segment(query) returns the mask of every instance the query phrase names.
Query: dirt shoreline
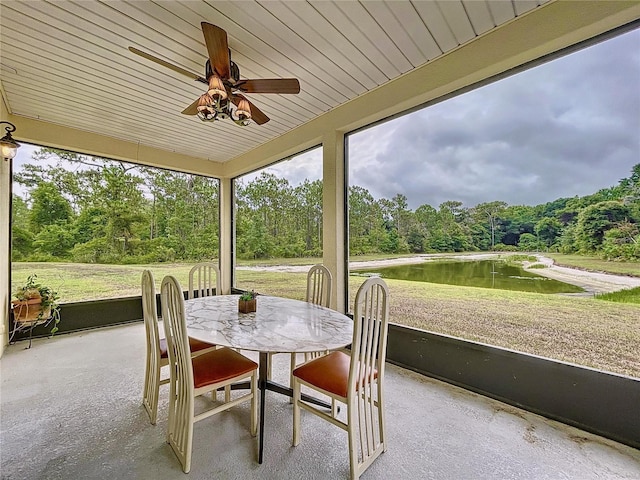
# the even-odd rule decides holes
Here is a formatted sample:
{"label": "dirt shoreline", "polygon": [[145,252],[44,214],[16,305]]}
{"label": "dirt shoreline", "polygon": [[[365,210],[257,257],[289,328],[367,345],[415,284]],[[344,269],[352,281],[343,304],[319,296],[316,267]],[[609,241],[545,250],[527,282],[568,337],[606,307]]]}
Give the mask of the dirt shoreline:
{"label": "dirt shoreline", "polygon": [[[555,265],[553,259],[540,255],[534,255],[538,258],[537,262],[524,262],[522,266],[526,268],[533,263],[542,263],[547,267],[535,269],[534,273],[550,278],[581,287],[585,292],[570,295],[585,296],[591,296],[597,293],[603,293],[612,292],[628,288],[640,287],[640,278],[636,277],[595,272]],[[504,256],[505,254],[487,253],[461,255],[449,254],[424,254],[411,257],[404,257],[381,260],[363,261],[353,261],[348,264],[351,270],[428,262],[435,259],[478,260],[487,260]],[[242,270],[263,271],[270,271],[300,273],[308,271],[311,265],[282,266],[237,267]]]}

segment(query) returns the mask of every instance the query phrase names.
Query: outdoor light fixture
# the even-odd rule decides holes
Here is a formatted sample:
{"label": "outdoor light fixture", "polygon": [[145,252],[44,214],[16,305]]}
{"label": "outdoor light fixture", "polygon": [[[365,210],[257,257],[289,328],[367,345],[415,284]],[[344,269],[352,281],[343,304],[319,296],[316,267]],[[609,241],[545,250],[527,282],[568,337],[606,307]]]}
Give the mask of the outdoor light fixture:
{"label": "outdoor light fixture", "polygon": [[244,98],[242,98],[239,103],[235,111],[235,116],[232,116],[233,121],[237,124],[241,126],[245,126],[249,125],[251,118],[251,114],[249,102]]}
{"label": "outdoor light fixture", "polygon": [[229,99],[229,94],[220,78],[216,74],[212,74],[209,79],[209,88],[207,92],[200,96],[197,107],[197,116],[203,121],[207,122],[220,120],[230,118],[238,125],[243,126],[248,126],[252,117],[250,103],[244,98],[240,98],[237,106]]}
{"label": "outdoor light fixture", "polygon": [[13,124],[7,121],[2,121],[0,124],[7,124],[8,126],[4,127],[6,131],[5,136],[0,139],[0,146],[2,151],[2,155],[4,159],[8,161],[14,158],[20,145],[12,137],[11,132],[15,132],[16,128]]}
{"label": "outdoor light fixture", "polygon": [[214,101],[208,93],[204,93],[206,94],[201,95],[199,99],[197,108],[198,112],[198,117],[203,121],[211,121],[216,120],[216,112],[213,106]]}
{"label": "outdoor light fixture", "polygon": [[214,99],[224,100],[227,99],[227,92],[225,88],[221,79],[214,73],[209,79],[209,87],[208,94]]}

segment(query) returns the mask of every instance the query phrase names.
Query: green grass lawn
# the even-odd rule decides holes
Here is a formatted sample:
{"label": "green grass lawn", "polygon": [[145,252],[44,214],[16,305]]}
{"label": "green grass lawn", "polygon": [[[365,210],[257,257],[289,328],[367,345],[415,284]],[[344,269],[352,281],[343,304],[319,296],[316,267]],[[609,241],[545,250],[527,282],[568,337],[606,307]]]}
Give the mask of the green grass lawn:
{"label": "green grass lawn", "polygon": [[[590,298],[520,292],[405,281],[389,279],[391,322],[472,340],[640,378],[640,360],[637,351],[640,340],[640,304],[611,302]],[[164,275],[175,275],[186,290],[188,271],[193,264],[101,265],[51,263],[14,263],[12,287],[25,281],[29,274],[38,273],[38,279],[59,291],[62,302],[81,301],[91,299],[139,295],[141,273],[147,267],[153,271],[158,288]],[[260,293],[303,299],[305,294],[306,273],[292,273],[250,270],[237,270],[236,275],[238,288],[254,289]],[[349,279],[350,293],[349,305],[353,304],[354,294],[364,278],[352,275]],[[319,259],[309,259],[308,264],[317,263]],[[275,264],[291,264],[287,260]]]}
{"label": "green grass lawn", "polygon": [[596,294],[596,299],[614,302],[631,303],[640,304],[640,286],[635,288],[626,289],[613,292]]}
{"label": "green grass lawn", "polygon": [[597,272],[602,272],[615,274],[635,276],[640,277],[640,262],[624,262],[608,261],[598,257],[579,255],[570,255],[551,253],[544,253],[543,255],[553,259],[557,265]]}

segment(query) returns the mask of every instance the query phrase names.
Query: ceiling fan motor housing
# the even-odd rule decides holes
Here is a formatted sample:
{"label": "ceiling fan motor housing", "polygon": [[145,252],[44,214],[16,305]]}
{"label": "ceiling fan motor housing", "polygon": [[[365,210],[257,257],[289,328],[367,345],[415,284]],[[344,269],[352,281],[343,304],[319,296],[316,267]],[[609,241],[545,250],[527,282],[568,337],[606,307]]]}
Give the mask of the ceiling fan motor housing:
{"label": "ceiling fan motor housing", "polygon": [[[230,60],[230,70],[228,79],[222,78],[223,81],[228,81],[232,84],[236,84],[240,78],[239,68],[236,63]],[[205,64],[205,75],[207,80],[215,73],[211,66],[210,60],[207,60]]]}

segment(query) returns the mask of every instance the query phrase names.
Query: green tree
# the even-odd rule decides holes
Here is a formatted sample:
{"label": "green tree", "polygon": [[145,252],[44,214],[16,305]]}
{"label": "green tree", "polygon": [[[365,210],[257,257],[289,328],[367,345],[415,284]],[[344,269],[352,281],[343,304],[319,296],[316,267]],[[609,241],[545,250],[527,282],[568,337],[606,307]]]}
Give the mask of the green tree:
{"label": "green tree", "polygon": [[508,206],[507,202],[499,201],[494,201],[492,202],[478,204],[474,209],[475,215],[486,220],[488,224],[491,237],[491,248],[493,251],[496,241],[496,230],[498,226],[498,221],[501,215]]}
{"label": "green tree", "polygon": [[640,259],[640,227],[638,224],[629,222],[621,222],[614,228],[609,229],[605,232],[602,244],[602,251],[605,258],[611,260],[636,261]]}
{"label": "green tree", "polygon": [[528,233],[522,233],[519,238],[518,249],[522,251],[537,251],[539,247],[539,242],[535,235]]}
{"label": "green tree", "polygon": [[46,256],[50,255],[59,259],[63,259],[67,257],[74,244],[73,234],[66,225],[54,224],[44,225],[35,237],[33,244],[38,252]]}
{"label": "green tree", "polygon": [[12,208],[11,215],[12,213],[11,222],[12,228],[18,227],[24,230],[29,230],[30,221],[29,223],[30,214],[29,207],[23,198],[15,194],[12,194]]}
{"label": "green tree", "polygon": [[619,222],[627,221],[629,217],[629,207],[618,201],[604,201],[589,206],[583,209],[578,216],[576,231],[576,241],[579,248],[586,252],[590,252],[598,250],[602,244],[605,232],[610,229],[615,227]]}
{"label": "green tree", "polygon": [[34,236],[31,232],[19,226],[13,225],[11,233],[11,257],[12,261],[20,261],[28,257],[32,253]]}
{"label": "green tree", "polygon": [[103,207],[93,206],[82,210],[73,223],[73,230],[76,243],[82,244],[96,238],[104,238],[106,234],[107,215]]}
{"label": "green tree", "polygon": [[388,235],[383,240],[380,245],[380,250],[384,253],[398,253],[399,249],[400,249],[399,238],[397,231],[394,226],[389,229]]}
{"label": "green tree", "polygon": [[301,184],[294,188],[292,194],[294,201],[294,217],[298,232],[299,240],[303,241],[305,255],[318,256],[322,254],[322,181],[316,180],[312,182],[306,178]]}
{"label": "green tree", "polygon": [[501,239],[502,243],[508,245],[519,245],[520,236],[525,233],[533,234],[535,225],[538,219],[536,215],[535,208],[531,206],[517,205],[519,206],[509,206],[503,211],[500,219]]}
{"label": "green tree", "polygon": [[368,190],[359,186],[351,186],[349,189],[349,246],[351,254],[364,254],[368,253],[379,252],[381,243],[385,240],[388,234],[385,227],[382,209],[380,205],[373,197]]}
{"label": "green tree", "polygon": [[71,220],[73,213],[69,201],[62,196],[58,189],[54,184],[47,182],[40,182],[36,188],[31,192],[32,206],[30,214],[30,227],[33,232],[37,234],[41,229],[49,225],[65,223]]}
{"label": "green tree", "polygon": [[536,223],[534,229],[538,238],[546,247],[550,247],[556,240],[556,239],[560,234],[562,230],[562,225],[556,218],[544,217]]}
{"label": "green tree", "polygon": [[443,203],[439,206],[438,215],[440,230],[436,235],[435,242],[438,251],[458,251],[473,250],[473,245],[469,223],[469,213],[468,209],[464,207],[462,202],[456,201],[448,201]]}

